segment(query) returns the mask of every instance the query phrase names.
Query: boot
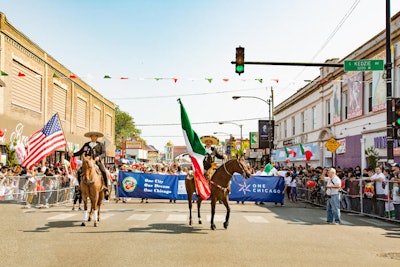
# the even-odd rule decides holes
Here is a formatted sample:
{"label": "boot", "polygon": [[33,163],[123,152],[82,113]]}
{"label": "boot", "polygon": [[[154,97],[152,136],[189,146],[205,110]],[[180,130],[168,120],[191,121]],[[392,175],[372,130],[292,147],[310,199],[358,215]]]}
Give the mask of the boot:
{"label": "boot", "polygon": [[103,184],[104,196],[105,200],[109,200],[109,192],[108,187],[107,187],[104,185]]}
{"label": "boot", "polygon": [[394,219],[395,217],[395,212],[396,211],[392,210],[390,212],[390,218]]}

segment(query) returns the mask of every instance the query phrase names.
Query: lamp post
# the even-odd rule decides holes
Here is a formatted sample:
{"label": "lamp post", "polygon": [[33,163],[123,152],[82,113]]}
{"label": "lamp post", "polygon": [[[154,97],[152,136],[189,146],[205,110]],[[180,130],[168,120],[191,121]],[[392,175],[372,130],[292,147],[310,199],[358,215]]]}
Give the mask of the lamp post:
{"label": "lamp post", "polygon": [[243,126],[242,124],[238,124],[233,122],[219,122],[220,125],[225,124],[232,124],[238,126],[240,129],[240,151],[243,152],[242,149],[242,142],[243,138],[242,131]]}
{"label": "lamp post", "polygon": [[268,118],[269,116],[269,123],[268,128],[269,126],[268,133],[268,146],[270,150],[270,159],[271,157],[271,153],[273,145],[273,142],[271,134],[274,129],[273,128],[271,124],[271,117],[272,119],[271,112],[271,103],[273,106],[273,91],[271,86],[271,96],[270,98],[266,100],[262,98],[254,96],[232,96],[233,101],[234,100],[238,100],[240,98],[252,98],[260,100],[268,104],[269,110],[268,108],[269,113]]}

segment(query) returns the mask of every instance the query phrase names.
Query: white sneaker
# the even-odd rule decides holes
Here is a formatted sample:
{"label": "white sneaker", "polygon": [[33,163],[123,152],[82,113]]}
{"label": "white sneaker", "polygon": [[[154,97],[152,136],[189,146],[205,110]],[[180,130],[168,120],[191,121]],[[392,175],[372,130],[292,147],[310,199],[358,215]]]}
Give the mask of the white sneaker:
{"label": "white sneaker", "polygon": [[31,207],[31,205],[30,204],[26,204],[25,207],[26,209],[30,209]]}
{"label": "white sneaker", "polygon": [[48,207],[49,209],[49,205],[47,204],[42,207],[47,209]]}

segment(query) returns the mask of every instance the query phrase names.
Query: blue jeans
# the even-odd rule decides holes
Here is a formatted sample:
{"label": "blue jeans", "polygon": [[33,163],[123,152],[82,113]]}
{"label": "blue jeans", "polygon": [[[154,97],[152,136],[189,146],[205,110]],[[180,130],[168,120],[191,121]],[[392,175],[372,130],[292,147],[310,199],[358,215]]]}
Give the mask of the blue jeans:
{"label": "blue jeans", "polygon": [[339,194],[335,194],[337,195],[331,195],[329,199],[328,197],[327,204],[327,221],[328,223],[332,223],[334,221],[337,223],[341,223],[340,214],[340,205]]}

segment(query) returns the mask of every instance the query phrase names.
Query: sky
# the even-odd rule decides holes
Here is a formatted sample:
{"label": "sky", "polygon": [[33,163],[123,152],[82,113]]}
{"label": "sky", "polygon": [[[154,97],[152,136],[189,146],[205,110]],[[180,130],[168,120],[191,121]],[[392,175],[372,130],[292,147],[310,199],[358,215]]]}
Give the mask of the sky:
{"label": "sky", "polygon": [[[222,142],[230,134],[239,139],[242,128],[243,138],[249,138],[249,132],[258,131],[258,120],[269,118],[269,108],[266,102],[274,91],[274,107],[282,102],[319,75],[319,67],[255,65],[245,65],[244,73],[239,76],[231,62],[235,60],[235,48],[241,46],[245,48],[245,61],[272,62],[307,62],[322,63],[329,59],[336,58],[342,59],[385,29],[386,1],[368,0],[206,0],[200,1],[190,0],[116,0],[112,1],[94,0],[1,0],[0,10],[10,23],[55,59],[133,118],[136,127],[142,131],[141,137],[162,152],[167,142],[171,141],[176,146],[185,145],[180,122],[180,107],[176,99],[180,98],[187,112],[193,128],[199,136],[215,134]],[[391,0],[391,16],[400,11],[400,0]],[[235,95],[256,97],[264,100],[253,98],[231,99]],[[112,79],[103,79],[106,74]]]}

